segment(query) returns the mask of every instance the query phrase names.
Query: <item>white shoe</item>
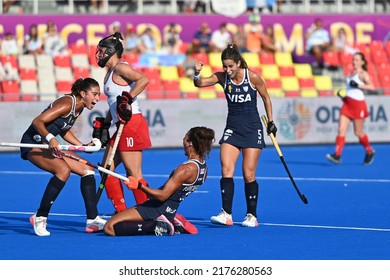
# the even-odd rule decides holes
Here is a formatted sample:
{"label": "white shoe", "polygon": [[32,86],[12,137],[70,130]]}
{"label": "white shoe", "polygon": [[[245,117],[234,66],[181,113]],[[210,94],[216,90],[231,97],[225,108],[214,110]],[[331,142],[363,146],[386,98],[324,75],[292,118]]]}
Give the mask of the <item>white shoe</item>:
{"label": "white shoe", "polygon": [[256,217],[253,215],[249,213],[248,213],[245,218],[243,222],[242,221],[242,226],[247,227],[256,227],[258,226],[258,222]]}
{"label": "white shoe", "polygon": [[89,233],[94,233],[100,231],[102,231],[106,222],[107,221],[103,219],[98,216],[94,219],[87,219],[86,228],[86,232]]}
{"label": "white shoe", "polygon": [[233,225],[232,215],[230,214],[229,214],[222,209],[222,211],[216,216],[212,216],[210,219],[210,220],[212,223],[224,225],[231,226]]}
{"label": "white shoe", "polygon": [[47,222],[47,217],[39,216],[41,217],[36,217],[36,214],[33,214],[30,218],[29,220],[34,229],[35,234],[39,236],[49,236],[50,234],[50,232],[46,230]]}

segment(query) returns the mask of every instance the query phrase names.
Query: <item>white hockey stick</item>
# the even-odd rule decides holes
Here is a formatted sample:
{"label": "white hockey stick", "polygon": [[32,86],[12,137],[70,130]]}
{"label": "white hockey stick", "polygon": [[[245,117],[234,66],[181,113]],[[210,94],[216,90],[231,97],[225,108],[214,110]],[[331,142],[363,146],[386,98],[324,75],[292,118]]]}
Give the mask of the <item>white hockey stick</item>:
{"label": "white hockey stick", "polygon": [[[85,146],[65,145],[59,145],[60,150],[72,151],[85,152],[95,152],[100,150],[101,148],[101,143],[99,139],[95,138],[91,141],[94,143],[94,146]],[[49,145],[47,144],[40,144],[20,143],[11,143],[1,142],[0,145],[2,147],[18,147],[33,148],[50,149]]]}

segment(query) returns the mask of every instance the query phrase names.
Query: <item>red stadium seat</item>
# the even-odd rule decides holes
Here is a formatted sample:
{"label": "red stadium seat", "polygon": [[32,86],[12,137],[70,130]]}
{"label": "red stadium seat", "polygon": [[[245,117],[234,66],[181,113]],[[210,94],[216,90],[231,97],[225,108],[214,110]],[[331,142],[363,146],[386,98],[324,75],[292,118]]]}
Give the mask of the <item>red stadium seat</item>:
{"label": "red stadium seat", "polygon": [[21,80],[36,80],[37,78],[37,74],[35,69],[21,68],[19,69],[19,73]]}
{"label": "red stadium seat", "polygon": [[383,63],[388,63],[389,61],[388,57],[385,51],[383,50],[373,50],[372,52],[371,50],[372,60],[376,65]]}
{"label": "red stadium seat", "polygon": [[334,67],[338,67],[341,66],[340,60],[339,57],[338,52],[334,51],[327,51],[323,53],[323,57],[324,63],[326,66]]}
{"label": "red stadium seat", "polygon": [[18,68],[18,57],[15,55],[8,55],[4,56],[1,56],[1,61],[3,65],[7,63],[10,63],[13,68]]}
{"label": "red stadium seat", "polygon": [[315,83],[313,78],[298,78],[299,85],[301,89],[314,89],[315,87]]}
{"label": "red stadium seat", "polygon": [[273,53],[264,52],[260,52],[259,55],[259,59],[261,64],[275,64],[275,58]]}
{"label": "red stadium seat", "polygon": [[75,79],[90,77],[90,69],[88,68],[74,67],[73,70],[73,74]]}
{"label": "red stadium seat", "polygon": [[20,99],[20,87],[18,82],[16,81],[2,81],[1,84],[3,95],[2,101],[19,101]]}
{"label": "red stadium seat", "polygon": [[295,76],[295,70],[293,66],[279,66],[279,70],[280,76]]}
{"label": "red stadium seat", "polygon": [[163,81],[163,85],[165,90],[165,97],[171,99],[179,99],[182,97],[181,94],[179,84],[179,82],[174,80],[166,80],[168,81]]}
{"label": "red stadium seat", "polygon": [[127,62],[131,65],[140,63],[139,62],[139,54],[131,53],[125,53],[124,55],[123,53],[122,60]]}
{"label": "red stadium seat", "polygon": [[56,81],[56,85],[58,93],[64,93],[62,94],[70,93],[71,91],[71,89],[72,83],[68,81]]}
{"label": "red stadium seat", "polygon": [[341,66],[344,66],[352,63],[353,58],[353,54],[344,52],[339,52],[339,59]]}
{"label": "red stadium seat", "polygon": [[383,90],[383,94],[386,95],[390,95],[390,74],[386,74],[388,75],[379,76],[380,81],[382,85]]}
{"label": "red stadium seat", "polygon": [[70,46],[70,47],[72,54],[88,54],[88,49],[86,44],[82,43],[72,43]]}
{"label": "red stadium seat", "polygon": [[55,66],[64,67],[71,67],[71,60],[69,55],[56,55],[55,57],[54,55],[53,61]]}
{"label": "red stadium seat", "polygon": [[205,65],[209,65],[209,57],[207,53],[193,53],[192,55],[195,60],[198,61],[202,62]]}

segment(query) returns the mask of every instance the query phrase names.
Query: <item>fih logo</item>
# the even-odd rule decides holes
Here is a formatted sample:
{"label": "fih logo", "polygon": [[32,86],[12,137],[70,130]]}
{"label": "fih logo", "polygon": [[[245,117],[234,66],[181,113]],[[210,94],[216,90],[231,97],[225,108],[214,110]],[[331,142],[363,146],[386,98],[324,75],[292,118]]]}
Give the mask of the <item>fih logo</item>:
{"label": "fih logo", "polygon": [[284,103],[281,107],[277,114],[278,126],[280,132],[286,139],[291,140],[298,140],[303,138],[310,129],[311,113],[309,108],[303,104],[293,100]]}

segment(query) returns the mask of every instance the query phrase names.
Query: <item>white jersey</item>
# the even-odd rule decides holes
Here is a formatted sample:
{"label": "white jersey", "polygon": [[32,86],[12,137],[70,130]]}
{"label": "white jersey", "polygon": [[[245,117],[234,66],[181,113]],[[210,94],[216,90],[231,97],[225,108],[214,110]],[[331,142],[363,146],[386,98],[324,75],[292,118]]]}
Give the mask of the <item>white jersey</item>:
{"label": "white jersey", "polygon": [[[112,77],[115,70],[115,67],[111,72],[107,80],[104,84],[104,93],[107,97],[107,101],[109,106],[112,117],[114,123],[118,122],[118,119],[116,114],[117,110],[117,104],[116,100],[117,96],[122,94],[123,90],[124,91],[130,92],[135,83],[136,82],[133,82],[129,85],[120,85],[114,82]],[[138,105],[137,97],[135,97],[131,106],[132,108],[132,114],[140,114],[139,103]]]}
{"label": "white jersey", "polygon": [[364,84],[364,82],[360,80],[359,76],[359,72],[354,75],[346,78],[347,85],[346,92],[346,97],[349,97],[355,100],[359,100],[360,101],[365,100],[364,92],[362,89],[358,88],[354,88],[350,86],[350,81],[352,80],[356,82],[356,83],[360,85]]}

